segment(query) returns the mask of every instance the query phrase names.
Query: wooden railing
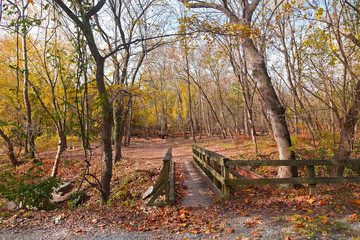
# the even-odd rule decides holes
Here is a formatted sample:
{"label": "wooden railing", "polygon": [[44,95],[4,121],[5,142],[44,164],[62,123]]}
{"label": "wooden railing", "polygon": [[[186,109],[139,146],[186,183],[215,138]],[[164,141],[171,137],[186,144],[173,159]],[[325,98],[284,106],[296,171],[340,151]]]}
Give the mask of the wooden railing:
{"label": "wooden railing", "polygon": [[[143,198],[144,200],[150,197],[152,197],[147,204],[149,206],[157,206],[170,205],[174,205],[175,200],[174,169],[174,163],[172,160],[172,150],[173,149],[169,148],[163,160],[163,166],[160,172],[159,178],[155,186],[151,186],[144,195]],[[164,200],[155,202],[155,201],[160,195],[164,195]]]}
{"label": "wooden railing", "polygon": [[[325,166],[343,165],[360,166],[360,160],[295,160],[297,161],[289,160],[231,160],[228,158],[200,147],[193,145],[193,160],[211,180],[212,179],[215,186],[220,186],[222,193],[226,196],[230,196],[230,192],[231,186],[240,185],[263,185],[268,184],[272,185],[283,184],[309,184],[309,194],[316,194],[316,184],[341,183],[360,183],[360,176],[342,177],[316,177],[315,170],[315,166]],[[307,177],[285,178],[259,178],[255,179],[239,178],[233,177],[237,174],[232,174],[232,178],[230,178],[231,171],[230,166],[250,166],[254,167],[265,166],[306,166]]]}
{"label": "wooden railing", "polygon": [[221,191],[224,196],[230,196],[230,187],[228,183],[230,176],[229,168],[228,164],[229,158],[208,150],[195,145],[192,146],[193,160],[194,162],[211,181],[212,183],[208,182],[211,184],[212,189],[217,188]]}

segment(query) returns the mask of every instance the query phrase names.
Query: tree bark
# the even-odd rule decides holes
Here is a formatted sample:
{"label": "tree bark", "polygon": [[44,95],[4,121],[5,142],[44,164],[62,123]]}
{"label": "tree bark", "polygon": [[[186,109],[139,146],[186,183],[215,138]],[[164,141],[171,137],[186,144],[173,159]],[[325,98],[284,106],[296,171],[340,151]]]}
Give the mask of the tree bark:
{"label": "tree bark", "polygon": [[[265,64],[264,59],[255,47],[253,41],[249,37],[243,38],[243,46],[246,52],[249,61],[252,68],[252,73],[257,82],[259,90],[264,100],[267,112],[267,116],[269,117],[271,124],[275,140],[277,143],[279,154],[279,160],[295,160],[295,154],[291,148],[292,146],[290,136],[287,125],[285,117],[285,109],[281,104],[276,94],[267,71]],[[295,175],[296,170],[287,166],[283,166],[279,167],[278,174],[279,178],[291,177]]]}
{"label": "tree bark", "polygon": [[15,166],[19,165],[18,164],[17,160],[14,153],[14,148],[12,143],[9,137],[0,129],[0,135],[4,140],[6,143],[8,149],[7,154],[8,155],[12,165]]}
{"label": "tree bark", "polygon": [[51,177],[56,177],[58,173],[59,163],[60,165],[61,156],[65,149],[65,145],[64,138],[65,140],[65,135],[62,130],[63,129],[58,128],[58,143],[57,152],[56,154],[54,163],[51,175]]}

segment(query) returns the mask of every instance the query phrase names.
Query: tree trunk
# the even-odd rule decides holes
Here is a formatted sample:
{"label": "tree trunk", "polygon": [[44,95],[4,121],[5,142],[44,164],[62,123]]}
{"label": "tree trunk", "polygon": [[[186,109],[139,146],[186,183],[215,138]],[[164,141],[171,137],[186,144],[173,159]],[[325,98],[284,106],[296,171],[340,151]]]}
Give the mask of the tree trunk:
{"label": "tree trunk", "polygon": [[186,128],[183,116],[183,102],[181,96],[180,91],[177,85],[176,84],[175,88],[177,95],[179,107],[179,116],[182,132],[184,140],[185,139],[187,139],[186,130]]}
{"label": "tree trunk", "polygon": [[[242,33],[241,41],[244,49],[249,60],[253,76],[256,81],[263,98],[266,105],[267,113],[270,119],[274,135],[278,148],[280,160],[295,160],[295,155],[291,148],[292,146],[290,136],[285,118],[285,109],[281,104],[276,94],[267,71],[264,58],[255,46],[255,44],[248,34],[250,33]],[[180,1],[191,8],[211,8],[223,12],[229,19],[230,23],[241,25],[246,28],[251,32],[251,23],[253,14],[260,2],[260,0],[253,0],[250,4],[248,0],[242,0],[240,3],[242,7],[242,12],[241,16],[236,15],[232,10],[227,1],[223,1],[222,4],[212,3],[200,1],[202,2],[189,3],[188,1]],[[283,178],[295,176],[297,172],[295,168],[287,167],[279,167],[278,177]]]}
{"label": "tree trunk", "polygon": [[56,154],[54,163],[51,175],[51,177],[56,177],[58,172],[59,164],[60,164],[61,156],[63,152],[65,149],[65,145],[64,138],[65,140],[65,135],[60,127],[58,127],[58,143],[57,152]]}
{"label": "tree trunk", "polygon": [[[260,54],[254,45],[254,42],[248,37],[244,37],[242,42],[249,61],[252,68],[252,73],[257,82],[259,90],[264,100],[267,112],[267,116],[269,117],[271,124],[275,140],[277,143],[279,154],[279,160],[295,160],[295,155],[291,147],[292,147],[290,136],[287,125],[285,117],[285,109],[281,104],[276,94],[267,71],[265,64],[264,59]],[[296,172],[296,168],[292,168],[288,166],[280,166],[278,172],[278,178],[286,178],[290,177],[297,176]]]}
{"label": "tree trunk", "polygon": [[113,129],[114,136],[114,140],[115,144],[114,149],[115,153],[114,156],[114,163],[120,161],[122,157],[121,151],[122,137],[122,132],[123,121],[124,103],[123,101],[124,97],[122,92],[121,91],[118,98],[119,98],[116,102],[117,106],[114,106],[114,131]]}
{"label": "tree trunk", "polygon": [[[357,83],[356,88],[354,92],[355,97],[351,107],[343,118],[340,128],[340,141],[338,145],[338,148],[334,154],[333,159],[348,159],[353,149],[354,137],[355,129],[356,125],[359,120],[360,104],[360,79]],[[331,176],[342,176],[344,170],[344,166],[332,166],[328,168]]]}
{"label": "tree trunk", "polygon": [[4,140],[6,143],[8,149],[7,154],[8,155],[12,165],[15,166],[18,164],[16,157],[15,157],[13,145],[9,137],[0,129],[0,135]]}
{"label": "tree trunk", "polygon": [[27,139],[26,149],[28,149],[30,159],[35,157],[35,152],[34,133],[32,123],[32,113],[31,106],[28,94],[29,71],[28,69],[27,44],[27,34],[23,32],[23,64],[24,64],[23,68],[24,74],[23,93],[24,103],[26,111],[26,123],[25,128]]}
{"label": "tree trunk", "polygon": [[127,127],[126,138],[124,142],[124,146],[125,145],[129,146],[130,144],[132,129],[132,125],[133,111],[134,99],[133,101],[131,96],[129,99],[129,108],[128,112],[129,110],[129,115],[127,123]]}
{"label": "tree trunk", "polygon": [[110,103],[106,91],[104,79],[104,59],[102,58],[96,60],[96,80],[97,84],[98,94],[101,99],[102,105],[101,103],[102,113],[102,136],[104,155],[103,164],[103,168],[101,176],[101,184],[103,192],[102,193],[102,203],[104,204],[108,201],[111,191],[110,186],[112,175],[112,148],[111,141],[112,111]]}

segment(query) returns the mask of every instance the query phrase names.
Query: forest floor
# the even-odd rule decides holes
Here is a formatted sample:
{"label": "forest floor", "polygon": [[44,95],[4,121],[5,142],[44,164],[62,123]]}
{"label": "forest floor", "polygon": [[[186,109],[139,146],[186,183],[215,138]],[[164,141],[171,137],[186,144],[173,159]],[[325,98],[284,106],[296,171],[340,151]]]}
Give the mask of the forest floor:
{"label": "forest floor", "polygon": [[[111,200],[107,206],[99,206],[97,191],[87,183],[81,186],[83,193],[80,206],[75,199],[62,202],[53,210],[2,210],[0,214],[0,239],[7,239],[208,239],[360,239],[360,187],[356,184],[324,185],[318,187],[318,194],[314,196],[307,195],[307,188],[291,189],[268,186],[248,187],[237,187],[233,198],[221,201],[213,196],[213,205],[206,207],[182,207],[180,202],[188,191],[184,185],[185,175],[182,163],[191,159],[191,149],[192,141],[176,138],[167,139],[132,139],[130,146],[122,148],[123,160],[114,166]],[[238,136],[234,139],[221,139],[214,137],[208,137],[198,140],[196,144],[233,159],[277,159],[276,144],[267,137],[258,137],[259,154],[254,155],[250,137]],[[156,180],[168,147],[172,147],[176,170],[176,207],[147,207],[141,196]],[[64,182],[74,181],[73,191],[78,190],[81,180],[81,173],[84,166],[84,153],[75,142],[69,142],[69,150],[64,153],[59,173]],[[90,173],[100,177],[102,155],[100,146],[92,151]],[[44,150],[40,155],[46,171],[50,172],[55,154],[52,150]],[[306,144],[309,139],[302,137],[297,146],[297,155],[303,157],[311,153]],[[253,170],[260,174],[267,176],[276,176],[276,168],[258,168]]]}

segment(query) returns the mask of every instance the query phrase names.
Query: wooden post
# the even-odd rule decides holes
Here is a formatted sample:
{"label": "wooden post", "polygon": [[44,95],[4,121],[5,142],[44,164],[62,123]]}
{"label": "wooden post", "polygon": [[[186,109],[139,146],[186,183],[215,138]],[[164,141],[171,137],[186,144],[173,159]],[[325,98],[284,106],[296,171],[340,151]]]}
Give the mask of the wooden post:
{"label": "wooden post", "polygon": [[[213,159],[211,159],[213,163],[213,169],[218,173],[220,173],[220,169],[218,163]],[[215,176],[213,176],[213,181],[216,186],[219,187],[219,182]]]}
{"label": "wooden post", "polygon": [[223,192],[226,197],[230,197],[231,193],[231,189],[229,185],[228,184],[229,178],[230,180],[229,173],[229,165],[228,167],[227,163],[229,160],[228,158],[224,158],[223,161],[222,172],[223,172],[222,174],[224,178],[225,182],[225,184],[223,186]]}
{"label": "wooden post", "polygon": [[[306,168],[307,172],[307,176],[310,177],[315,177],[315,171],[314,166],[307,166]],[[309,195],[313,195],[317,194],[316,188],[316,184],[309,184]]]}
{"label": "wooden post", "polygon": [[[207,165],[211,166],[211,160],[209,156],[206,156],[206,161]],[[206,173],[209,178],[211,175],[210,171],[207,170]]]}

